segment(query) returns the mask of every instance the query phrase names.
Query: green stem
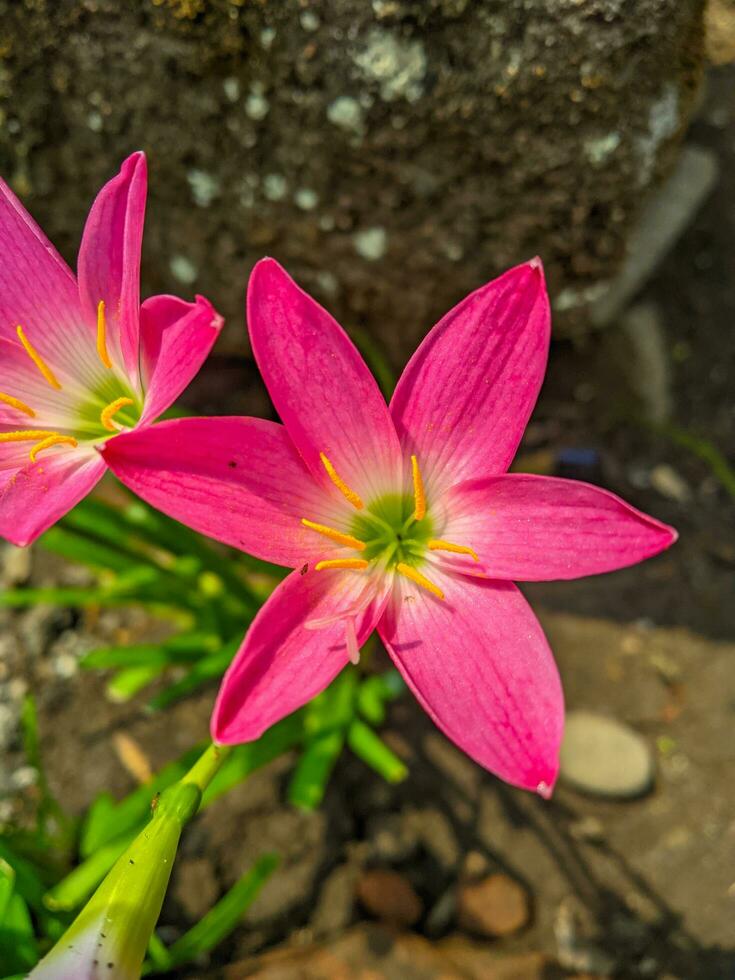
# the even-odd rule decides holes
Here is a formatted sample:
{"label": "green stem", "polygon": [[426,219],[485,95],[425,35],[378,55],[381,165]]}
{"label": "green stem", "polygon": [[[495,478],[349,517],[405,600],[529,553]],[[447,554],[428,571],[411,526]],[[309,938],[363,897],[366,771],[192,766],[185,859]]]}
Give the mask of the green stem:
{"label": "green stem", "polygon": [[232,746],[219,745],[212,743],[187,773],[181,780],[181,784],[193,784],[203,793],[218,771],[222,764],[232,751]]}

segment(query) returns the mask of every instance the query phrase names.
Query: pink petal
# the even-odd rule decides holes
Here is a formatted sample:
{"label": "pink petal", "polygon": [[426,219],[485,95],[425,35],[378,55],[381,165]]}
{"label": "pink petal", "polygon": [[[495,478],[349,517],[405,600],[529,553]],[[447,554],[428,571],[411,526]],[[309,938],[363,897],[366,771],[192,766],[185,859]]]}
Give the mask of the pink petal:
{"label": "pink petal", "polygon": [[133,385],[137,384],[138,372],[139,305],[139,272],[147,187],[147,168],[145,155],[138,151],[125,160],[118,175],[103,186],[92,206],[85,226],[78,258],[78,273],[80,298],[87,321],[96,325],[98,304],[104,299],[106,309],[108,350],[112,359],[124,367]]}
{"label": "pink petal", "polygon": [[70,345],[80,340],[88,343],[88,331],[83,322],[75,280],[70,270],[6,184],[0,180],[0,322],[0,337],[17,341],[16,326],[21,325],[29,339],[49,362],[56,360]]}
{"label": "pink petal", "polygon": [[197,296],[195,303],[189,303],[173,296],[162,295],[148,298],[141,306],[140,330],[141,375],[145,394],[145,407],[140,423],[152,421],[168,408],[184,390],[203,364],[219,334],[223,321],[205,297]]}
{"label": "pink petal", "polygon": [[[268,728],[309,701],[326,687],[349,661],[345,622],[337,621],[320,629],[308,628],[305,624],[348,611],[365,586],[365,573],[344,570],[315,572],[311,570],[304,574],[296,570],[279,585],[255,618],[238,653],[224,678],[215,707],[211,725],[212,737],[221,744],[234,744],[256,739]],[[356,617],[357,643],[363,644],[374,628],[384,606],[384,599],[377,599]]]}
{"label": "pink petal", "polygon": [[512,784],[549,796],[557,775],[559,749],[563,726],[563,696],[555,663],[539,623],[518,589],[510,583],[483,581],[438,572],[434,567],[427,575],[444,591],[445,600],[438,600],[400,577],[396,582],[396,591],[379,626],[381,638],[412,691],[439,728],[476,762]]}
{"label": "pink petal", "polygon": [[294,567],[314,557],[326,540],[301,524],[301,517],[333,525],[341,520],[328,496],[314,482],[282,426],[268,421],[248,418],[188,418],[164,422],[110,439],[103,451],[105,461],[122,482],[151,505],[200,532],[274,563]]}
{"label": "pink petal", "polygon": [[92,490],[107,468],[96,452],[75,450],[65,447],[53,447],[40,456],[36,464],[28,463],[10,478],[0,490],[0,536],[19,546],[28,545],[65,514]]}
{"label": "pink petal", "polygon": [[390,408],[404,451],[416,454],[432,494],[463,480],[505,472],[512,460],[535,403],[545,372],[550,333],[549,305],[540,260],[535,259],[513,269],[468,296],[434,327],[411,359],[398,383]]}
{"label": "pink petal", "polygon": [[294,443],[314,475],[334,494],[340,494],[327,479],[319,454],[325,453],[344,482],[365,499],[394,490],[401,473],[399,443],[382,394],[353,343],[330,315],[294,283],[277,262],[267,258],[256,265],[250,279],[247,304],[249,328],[254,355],[275,406]]}
{"label": "pink petal", "polygon": [[463,562],[463,570],[470,573],[481,572],[492,578],[525,581],[568,579],[611,571],[642,561],[668,548],[677,538],[676,531],[632,507],[610,492],[581,482],[541,476],[508,474],[462,484],[450,491],[445,498],[449,517],[441,536],[451,541],[471,546],[479,555],[482,564]]}
{"label": "pink petal", "polygon": [[[49,428],[66,428],[74,423],[69,414],[67,391],[58,391],[50,386],[40,373],[19,342],[0,337],[0,392],[17,398],[36,413],[34,418],[24,412],[0,401],[0,423],[7,424],[8,429]],[[7,444],[0,444],[1,451]],[[64,376],[62,372],[58,372],[60,378]]]}

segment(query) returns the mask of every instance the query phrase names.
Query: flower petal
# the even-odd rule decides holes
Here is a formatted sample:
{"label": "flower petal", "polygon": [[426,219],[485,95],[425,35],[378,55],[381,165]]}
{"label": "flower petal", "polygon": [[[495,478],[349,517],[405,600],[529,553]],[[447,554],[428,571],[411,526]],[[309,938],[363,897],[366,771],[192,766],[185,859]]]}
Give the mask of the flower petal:
{"label": "flower petal", "polygon": [[103,457],[119,480],[153,506],[198,531],[268,561],[293,567],[316,556],[324,540],[301,524],[302,516],[323,523],[339,519],[330,498],[317,486],[295,450],[283,426],[264,420],[249,418],[190,418],[169,421],[112,438],[103,449]]}
{"label": "flower petal", "polygon": [[174,296],[160,295],[148,299],[141,305],[140,332],[141,372],[146,404],[140,423],[152,421],[168,408],[184,390],[203,364],[219,334],[223,320],[204,297],[196,296],[196,303],[188,303]]}
{"label": "flower petal", "polygon": [[324,452],[340,477],[362,497],[372,498],[395,489],[401,473],[400,448],[388,409],[376,383],[352,341],[329,314],[293,282],[276,261],[267,258],[256,265],[250,279],[248,291],[248,319],[253,352],[275,406],[296,447],[315,477],[335,494],[339,493],[327,478],[319,454]]}
{"label": "flower petal", "polygon": [[[348,613],[354,604],[359,602],[366,583],[365,573],[341,570],[310,572],[295,571],[279,585],[257,615],[222,683],[213,714],[211,728],[213,739],[222,744],[235,744],[256,739],[269,727],[309,701],[326,687],[348,662],[347,633],[344,621],[337,621],[318,629],[308,628],[307,623],[331,618],[340,613]],[[384,607],[385,599],[377,598],[355,617],[357,644],[362,645],[371,633]]]}
{"label": "flower petal", "polygon": [[411,359],[399,381],[391,403],[391,411],[404,451],[417,455],[432,495],[463,480],[505,472],[514,456],[541,387],[547,359],[550,333],[549,305],[540,260],[535,259],[513,269],[468,296],[434,327]]}
{"label": "flower petal", "polygon": [[64,448],[50,448],[35,464],[29,463],[10,477],[0,489],[0,536],[19,546],[28,545],[65,514],[90,492],[105,472],[105,463],[94,450],[80,451]]}
{"label": "flower petal", "polygon": [[7,185],[0,180],[0,321],[0,337],[17,341],[16,327],[20,324],[32,342],[51,362],[72,343],[79,338],[89,343],[89,331],[83,321],[75,279],[71,271]]}
{"label": "flower petal", "polygon": [[479,555],[481,563],[463,562],[464,572],[485,574],[492,578],[525,581],[568,579],[607,572],[643,561],[672,545],[678,536],[674,529],[637,510],[609,491],[578,481],[532,475],[508,474],[482,480],[466,482],[452,489],[445,498],[449,517],[443,535],[452,542],[470,545]]}
{"label": "flower petal", "polygon": [[147,188],[147,168],[145,155],[138,151],[125,160],[118,174],[101,189],[90,211],[84,230],[78,258],[79,291],[83,310],[88,323],[96,324],[98,303],[104,300],[107,324],[107,343],[110,357],[125,370],[133,385],[138,381],[139,293],[140,259]]}
{"label": "flower petal", "polygon": [[558,755],[563,726],[563,697],[557,669],[540,625],[518,589],[510,583],[485,581],[439,572],[435,567],[430,576],[444,592],[444,602],[424,593],[407,581],[397,578],[394,595],[378,628],[385,645],[412,691],[439,728],[475,761],[512,784],[549,796],[558,772]]}

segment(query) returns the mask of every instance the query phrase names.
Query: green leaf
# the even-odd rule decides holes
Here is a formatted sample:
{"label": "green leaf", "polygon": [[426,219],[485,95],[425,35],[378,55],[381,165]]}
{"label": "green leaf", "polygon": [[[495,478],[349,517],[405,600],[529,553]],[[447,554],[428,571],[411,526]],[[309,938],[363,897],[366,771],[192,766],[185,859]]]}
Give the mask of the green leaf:
{"label": "green leaf", "polygon": [[45,907],[52,911],[71,911],[77,908],[90,896],[107,873],[136,837],[138,828],[129,832],[100,847],[78,865],[63,879],[45,894],[43,899]]}
{"label": "green leaf", "polygon": [[160,675],[165,666],[155,664],[131,667],[117,672],[106,685],[106,692],[109,698],[116,703],[125,703],[130,700],[140,691]]}
{"label": "green leaf", "polygon": [[394,700],[405,691],[405,684],[396,670],[389,670],[382,674],[370,676],[361,683],[357,696],[357,707],[360,713],[373,725],[379,725],[384,722],[386,715],[386,703]]}
{"label": "green leaf", "polygon": [[30,969],[37,963],[39,956],[38,946],[35,938],[32,920],[27,906],[21,895],[16,892],[10,896],[0,930],[0,960],[5,970],[13,972]]}
{"label": "green leaf", "polygon": [[321,803],[331,774],[344,746],[344,733],[342,729],[318,735],[309,743],[298,762],[288,788],[288,799],[292,805],[308,810],[313,810]]}
{"label": "green leaf", "polygon": [[170,967],[178,967],[213,949],[234,930],[269,878],[278,866],[279,860],[277,854],[266,854],[259,859],[251,870],[237,882],[217,904],[194,926],[169,948]]}
{"label": "green leaf", "polygon": [[347,743],[351,750],[369,766],[390,783],[398,783],[405,779],[408,774],[408,769],[402,761],[380,738],[372,729],[359,720],[354,720],[347,731]]}
{"label": "green leaf", "polygon": [[98,795],[86,811],[80,832],[79,845],[79,852],[82,858],[88,857],[94,849],[94,842],[105,835],[110,824],[114,819],[116,806],[115,801],[111,794],[104,792]]}
{"label": "green leaf", "polygon": [[192,667],[185,677],[171,685],[159,694],[152,698],[148,704],[149,710],[161,710],[176,701],[192,693],[206,682],[220,677],[228,667],[241,640],[234,643],[227,644],[222,650],[215,654],[201,660]]}

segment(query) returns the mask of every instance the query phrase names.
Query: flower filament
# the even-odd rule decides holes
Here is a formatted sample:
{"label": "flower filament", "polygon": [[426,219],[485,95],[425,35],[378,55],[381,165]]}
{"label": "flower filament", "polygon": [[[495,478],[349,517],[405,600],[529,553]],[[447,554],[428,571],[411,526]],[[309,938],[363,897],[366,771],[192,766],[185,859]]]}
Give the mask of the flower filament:
{"label": "flower filament", "polygon": [[360,555],[322,560],[315,565],[315,571],[331,569],[366,571],[372,566],[383,572],[393,570],[440,599],[444,599],[444,593],[418,567],[424,562],[428,551],[443,551],[469,556],[479,562],[479,558],[472,548],[433,537],[433,522],[428,514],[425,488],[416,455],[411,456],[413,494],[388,494],[373,501],[366,507],[362,499],[337,473],[331,462],[324,453],[320,453],[320,459],[333,483],[358,512],[353,515],[349,530],[334,528],[302,517],[302,525],[340,545],[353,550]]}

